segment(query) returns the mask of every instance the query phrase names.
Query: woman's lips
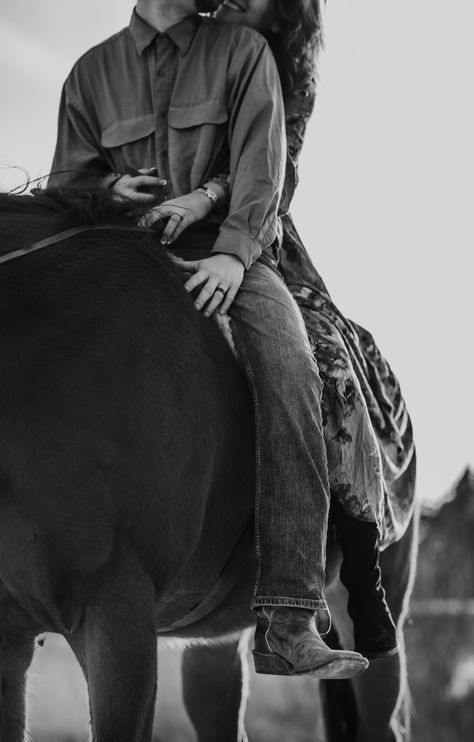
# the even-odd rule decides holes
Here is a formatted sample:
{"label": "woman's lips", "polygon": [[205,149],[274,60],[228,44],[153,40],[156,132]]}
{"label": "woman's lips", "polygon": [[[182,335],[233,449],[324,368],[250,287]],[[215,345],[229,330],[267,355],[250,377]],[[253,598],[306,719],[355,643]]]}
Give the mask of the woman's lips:
{"label": "woman's lips", "polygon": [[246,7],[235,0],[224,0],[223,5],[224,6],[228,8],[237,12],[243,13],[246,12]]}

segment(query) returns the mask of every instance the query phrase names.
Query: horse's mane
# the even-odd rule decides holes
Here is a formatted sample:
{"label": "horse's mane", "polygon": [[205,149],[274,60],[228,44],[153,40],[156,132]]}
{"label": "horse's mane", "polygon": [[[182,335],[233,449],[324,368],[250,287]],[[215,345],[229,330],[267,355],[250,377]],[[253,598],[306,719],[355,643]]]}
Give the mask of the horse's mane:
{"label": "horse's mane", "polygon": [[[60,239],[43,249],[0,264],[0,291],[3,303],[14,307],[13,312],[18,312],[18,302],[35,306],[46,300],[52,303],[62,300],[62,294],[80,278],[82,285],[92,285],[98,282],[111,280],[111,276],[127,275],[127,281],[133,282],[139,274],[141,283],[152,274],[161,276],[160,293],[180,302],[186,297],[179,274],[159,240],[161,230],[139,229],[138,222],[145,209],[131,201],[114,200],[106,190],[52,189],[47,188],[25,195],[0,193],[0,256],[24,250],[49,237],[59,235]],[[87,227],[98,225],[117,227],[117,229],[87,231]],[[86,231],[70,234],[63,241],[61,233],[85,226]]]}
{"label": "horse's mane", "polygon": [[17,214],[48,215],[61,214],[64,218],[77,220],[83,223],[95,224],[101,221],[120,224],[128,223],[132,220],[139,218],[143,209],[130,201],[114,199],[106,189],[72,189],[46,188],[48,189],[34,189],[30,195],[18,195],[7,193],[0,193],[0,211],[2,218],[6,214]]}
{"label": "horse's mane", "polygon": [[58,189],[49,188],[44,190],[37,190],[28,195],[0,194],[0,252],[6,252],[3,240],[8,239],[8,250],[12,250],[30,240],[37,240],[49,235],[79,226],[87,226],[103,223],[117,225],[136,225],[144,210],[130,201],[119,201],[112,198],[108,192],[103,189],[98,190]]}

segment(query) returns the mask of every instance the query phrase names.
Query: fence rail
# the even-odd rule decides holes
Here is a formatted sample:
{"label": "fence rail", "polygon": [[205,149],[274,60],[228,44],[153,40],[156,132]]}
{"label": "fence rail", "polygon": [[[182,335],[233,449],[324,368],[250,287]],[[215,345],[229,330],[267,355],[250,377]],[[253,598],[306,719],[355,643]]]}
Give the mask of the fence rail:
{"label": "fence rail", "polygon": [[451,616],[474,616],[474,598],[459,599],[453,598],[433,598],[429,599],[412,599],[410,603],[410,609],[409,611],[412,616],[418,615]]}

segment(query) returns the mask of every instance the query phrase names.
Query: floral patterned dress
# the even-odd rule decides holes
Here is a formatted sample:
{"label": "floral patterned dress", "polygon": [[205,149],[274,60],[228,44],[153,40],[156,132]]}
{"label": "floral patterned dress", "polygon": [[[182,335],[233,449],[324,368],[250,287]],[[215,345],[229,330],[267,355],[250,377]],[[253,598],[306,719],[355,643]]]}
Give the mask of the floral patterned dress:
{"label": "floral patterned dress", "polygon": [[[280,208],[282,231],[278,268],[302,313],[313,352],[323,383],[322,409],[331,493],[341,504],[347,513],[356,518],[378,523],[380,546],[384,548],[401,537],[407,528],[414,507],[414,477],[409,477],[400,487],[396,485],[414,457],[412,426],[397,379],[368,331],[344,317],[333,302],[323,281],[311,260],[294,225],[289,208],[298,181],[297,164],[303,143],[307,123],[314,107],[316,87],[313,79],[306,89],[295,91],[285,104],[288,151],[285,181]],[[224,173],[212,178],[228,192],[230,174]]]}
{"label": "floral patterned dress", "polygon": [[411,518],[414,502],[414,483],[412,478],[402,487],[397,487],[397,482],[415,456],[412,427],[397,379],[368,331],[343,316],[331,299],[329,292],[306,251],[288,210],[297,182],[297,164],[307,124],[315,103],[315,85],[313,80],[308,89],[297,91],[285,103],[288,158],[282,208],[283,232],[279,268],[302,313],[324,386],[322,404],[331,491],[347,512],[357,518],[376,522],[379,527],[381,546],[385,547],[402,536]]}

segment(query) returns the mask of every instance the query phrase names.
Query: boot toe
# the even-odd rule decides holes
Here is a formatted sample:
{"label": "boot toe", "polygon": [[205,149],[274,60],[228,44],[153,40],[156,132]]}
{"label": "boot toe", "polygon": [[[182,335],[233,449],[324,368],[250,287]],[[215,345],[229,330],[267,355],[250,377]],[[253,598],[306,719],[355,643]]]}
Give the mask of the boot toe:
{"label": "boot toe", "polygon": [[305,675],[309,675],[315,678],[327,680],[334,679],[349,679],[357,676],[364,672],[368,667],[369,663],[367,659],[357,653],[343,653],[348,656],[340,656],[332,658],[326,665],[310,668],[295,674]]}

